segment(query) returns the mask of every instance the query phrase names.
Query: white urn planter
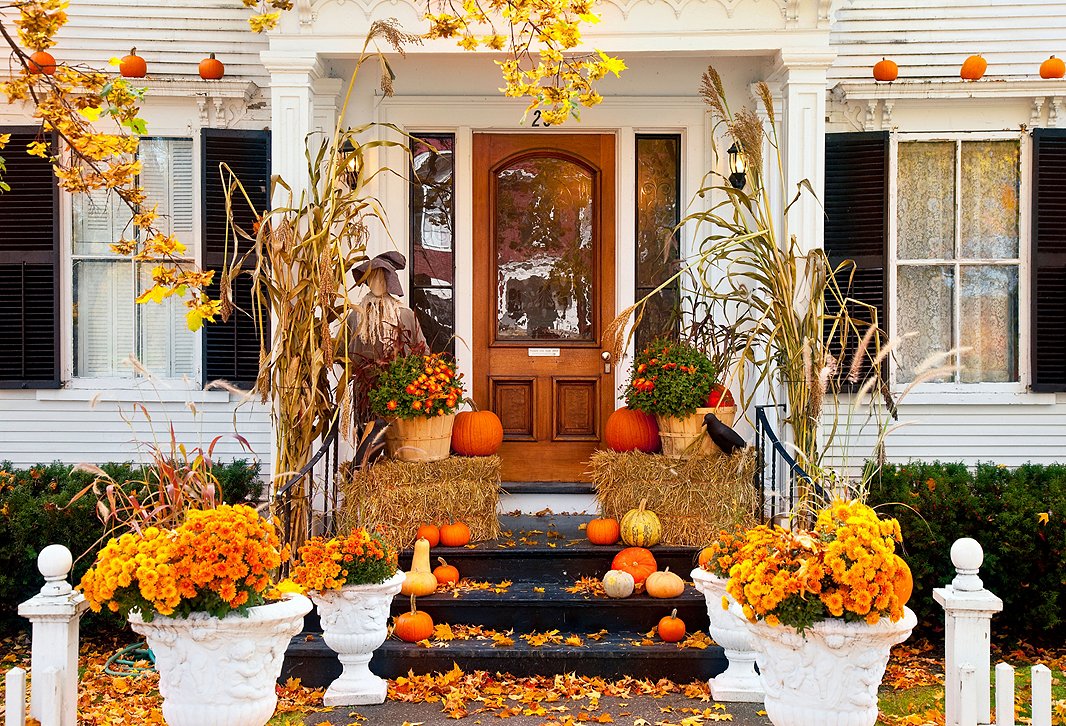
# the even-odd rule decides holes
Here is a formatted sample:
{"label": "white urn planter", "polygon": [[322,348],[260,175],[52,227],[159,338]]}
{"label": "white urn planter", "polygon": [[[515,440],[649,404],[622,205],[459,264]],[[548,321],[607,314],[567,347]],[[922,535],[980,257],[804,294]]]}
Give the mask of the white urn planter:
{"label": "white urn planter", "polygon": [[[747,623],[740,611],[740,607],[726,589],[727,580],[697,567],[693,569],[690,576],[697,590],[703,593],[705,597],[709,622],[708,632],[713,640],[724,649],[728,664],[726,671],[709,680],[711,695],[718,702],[762,702],[764,697],[763,685],[755,667],[755,656]],[[729,603],[729,609],[723,608],[723,596]]]}
{"label": "white urn planter", "polygon": [[313,605],[306,596],[291,594],[283,600],[251,608],[246,617],[235,613],[220,619],[204,613],[194,613],[184,619],[156,615],[151,622],[145,622],[137,612],[130,613],[129,621],[134,631],[144,636],[155,657],[164,718],[169,726],[264,726],[272,716],[277,704],[276,681],[280,674],[286,649],[292,637],[302,630],[304,616]]}
{"label": "white urn planter", "polygon": [[894,624],[884,617],[876,625],[832,619],[815,623],[801,635],[792,627],[783,625],[771,626],[764,622],[748,623],[752,633],[752,643],[765,688],[765,709],[773,726],[874,726],[878,716],[878,692],[889,658],[891,647],[907,639],[916,623],[916,615],[906,607],[904,617]]}
{"label": "white urn planter", "polygon": [[384,703],[387,692],[387,682],[370,671],[369,664],[375,650],[382,645],[388,635],[387,624],[392,600],[400,591],[404,578],[404,572],[398,572],[383,583],[367,585],[349,585],[337,590],[310,593],[311,598],[317,607],[323,631],[323,641],[337,654],[343,668],[342,673],[327,689],[324,696],[324,706],[364,705]]}

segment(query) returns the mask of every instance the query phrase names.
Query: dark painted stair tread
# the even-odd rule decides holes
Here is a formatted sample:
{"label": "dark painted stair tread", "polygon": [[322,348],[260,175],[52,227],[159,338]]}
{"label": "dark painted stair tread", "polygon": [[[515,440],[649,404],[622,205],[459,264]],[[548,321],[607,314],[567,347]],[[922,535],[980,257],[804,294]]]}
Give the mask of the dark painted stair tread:
{"label": "dark painted stair tread", "polygon": [[[495,647],[491,640],[457,640],[434,644],[428,648],[390,638],[376,651],[371,663],[371,670],[382,677],[395,678],[411,671],[418,674],[450,670],[454,664],[467,671],[478,670],[509,673],[516,676],[557,674],[575,672],[581,675],[606,677],[667,678],[680,682],[713,677],[725,669],[726,662],[723,650],[715,644],[704,649],[684,648],[657,641],[649,645],[635,645],[645,640],[645,633],[619,632],[605,634],[601,640],[590,640],[586,634],[577,633],[584,645],[547,644],[535,647],[516,637],[513,646]],[[310,687],[323,687],[340,673],[339,661],[318,635],[305,633],[295,637],[289,647],[281,681],[293,675]],[[563,631],[559,634],[566,638],[571,633]]]}
{"label": "dark painted stair tread", "polygon": [[[480,589],[460,590],[457,598],[449,589],[418,598],[419,606],[432,604],[473,602],[482,605],[510,606],[516,603],[541,603],[550,602],[559,606],[580,605],[593,605],[601,607],[629,607],[646,603],[657,604],[666,607],[673,603],[692,601],[704,602],[704,595],[697,591],[684,573],[682,577],[686,582],[685,592],[675,598],[654,598],[642,592],[634,594],[627,598],[619,599],[592,596],[581,592],[570,592],[566,589],[574,586],[574,582],[542,582],[518,580],[504,587],[495,587],[491,589]],[[409,606],[409,596],[397,595],[394,600],[394,605]],[[497,586],[506,581],[489,582]]]}

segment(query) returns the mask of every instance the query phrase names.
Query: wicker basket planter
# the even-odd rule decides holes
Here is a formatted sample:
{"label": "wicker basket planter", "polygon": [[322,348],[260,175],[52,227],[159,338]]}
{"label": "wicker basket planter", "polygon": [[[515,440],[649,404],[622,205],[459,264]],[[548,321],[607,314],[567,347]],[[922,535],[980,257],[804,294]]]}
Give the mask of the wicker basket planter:
{"label": "wicker basket planter", "polygon": [[660,415],[656,416],[664,456],[678,458],[700,454],[717,454],[719,450],[706,434],[704,419],[707,413],[713,413],[728,426],[732,426],[736,413],[736,406],[720,407],[714,408],[700,408],[693,414],[683,417],[664,416]]}
{"label": "wicker basket planter", "polygon": [[419,417],[392,420],[385,433],[387,453],[390,458],[406,462],[431,462],[446,459],[449,455],[455,414],[441,416]]}

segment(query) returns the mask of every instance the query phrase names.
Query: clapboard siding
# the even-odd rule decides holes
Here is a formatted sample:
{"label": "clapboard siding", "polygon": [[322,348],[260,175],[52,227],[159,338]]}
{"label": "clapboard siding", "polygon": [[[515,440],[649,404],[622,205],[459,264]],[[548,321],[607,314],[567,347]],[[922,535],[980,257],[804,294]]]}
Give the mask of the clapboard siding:
{"label": "clapboard siding", "polygon": [[[34,392],[6,392],[0,399],[0,421],[4,422],[0,436],[0,461],[10,461],[18,467],[57,461],[72,464],[81,462],[100,463],[139,459],[137,442],[148,443],[153,442],[153,432],[140,413],[135,416],[132,429],[121,419],[117,402],[102,401],[93,406],[86,400],[38,400]],[[182,402],[146,402],[154,427],[154,438],[166,446],[169,439],[169,423],[173,423],[177,440],[188,448],[208,445],[213,437],[223,434],[224,438],[216,447],[215,458],[220,461],[256,457],[262,462],[264,474],[270,470],[271,433],[269,412],[264,406],[248,403],[235,410],[234,403],[208,402],[198,404],[195,418]],[[249,442],[254,454],[248,454],[231,435],[235,430]],[[120,405],[128,417],[132,416],[132,404],[124,403]]]}
{"label": "clapboard siding", "polygon": [[243,78],[264,82],[269,77],[259,60],[259,53],[268,47],[267,36],[252,34],[247,21],[250,11],[239,2],[231,0],[185,0],[173,3],[143,3],[138,0],[96,0],[92,2],[72,2],[67,10],[71,20],[59,32],[57,49],[53,53],[64,62],[84,63],[100,68],[105,67],[111,58],[124,56],[132,46],[147,60],[150,77],[177,76],[196,76],[199,61],[212,51],[225,65],[227,79]]}
{"label": "clapboard siding", "polygon": [[1064,54],[1063,40],[1066,36],[1066,2],[1055,0],[980,1],[946,0],[925,3],[920,0],[849,0],[837,10],[831,28],[831,42],[839,54],[830,72],[830,86],[838,81],[871,80],[871,66],[883,57],[890,57],[900,65],[900,80],[932,80],[957,79],[962,61],[971,54],[981,53],[990,64],[985,78],[1038,77],[1038,65],[1052,53]]}

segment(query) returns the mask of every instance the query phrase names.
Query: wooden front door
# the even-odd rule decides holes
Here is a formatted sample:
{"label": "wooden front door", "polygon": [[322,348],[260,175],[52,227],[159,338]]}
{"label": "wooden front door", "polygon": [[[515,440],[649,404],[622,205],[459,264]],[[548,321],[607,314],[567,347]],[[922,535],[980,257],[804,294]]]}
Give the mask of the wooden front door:
{"label": "wooden front door", "polygon": [[474,290],[473,393],[478,406],[495,411],[503,423],[502,476],[505,481],[583,481],[590,454],[600,445],[605,421],[614,408],[614,371],[603,361],[603,328],[614,318],[615,284],[615,141],[612,135],[544,134],[474,134],[473,146],[474,254]]}

